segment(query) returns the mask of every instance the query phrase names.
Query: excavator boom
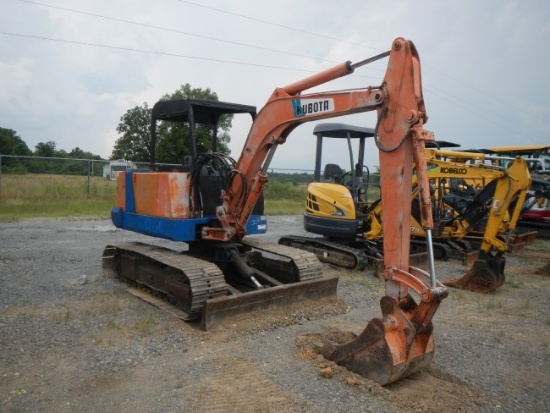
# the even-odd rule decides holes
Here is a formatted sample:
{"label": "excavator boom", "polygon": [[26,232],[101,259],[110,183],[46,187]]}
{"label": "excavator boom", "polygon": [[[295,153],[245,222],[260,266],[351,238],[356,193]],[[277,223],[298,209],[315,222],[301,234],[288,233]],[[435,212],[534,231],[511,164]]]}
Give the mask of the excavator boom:
{"label": "excavator boom", "polygon": [[[304,90],[350,73],[356,65],[345,64],[284,88],[276,89],[256,118],[236,167],[240,174],[231,181],[224,196],[224,203],[216,210],[222,226],[203,228],[203,239],[228,240],[243,237],[245,224],[267,179],[265,173],[277,145],[282,144],[293,129],[303,122],[356,113],[377,110],[378,120],[374,138],[380,151],[381,186],[384,221],[390,224],[384,226],[384,274],[386,295],[381,299],[382,318],[372,320],[356,340],[340,346],[328,342],[323,352],[326,357],[383,385],[393,382],[416,371],[430,363],[435,349],[432,332],[432,318],[441,302],[447,295],[447,289],[436,280],[430,243],[430,273],[409,266],[410,211],[412,184],[412,164],[416,164],[423,225],[427,233],[431,235],[432,221],[424,142],[433,141],[433,134],[424,130],[423,125],[427,120],[421,86],[420,61],[413,43],[398,37],[394,42],[390,51],[387,71],[381,86],[349,91],[303,94]],[[414,301],[411,292],[419,297],[419,305]]]}

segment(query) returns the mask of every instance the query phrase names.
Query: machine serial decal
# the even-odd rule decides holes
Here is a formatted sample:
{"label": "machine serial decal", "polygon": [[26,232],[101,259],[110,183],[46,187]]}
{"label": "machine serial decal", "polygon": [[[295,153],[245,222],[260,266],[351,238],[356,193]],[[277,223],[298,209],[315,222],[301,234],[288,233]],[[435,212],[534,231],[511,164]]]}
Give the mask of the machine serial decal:
{"label": "machine serial decal", "polygon": [[295,117],[301,117],[334,111],[334,102],[332,98],[328,99],[296,99],[292,101],[293,108]]}

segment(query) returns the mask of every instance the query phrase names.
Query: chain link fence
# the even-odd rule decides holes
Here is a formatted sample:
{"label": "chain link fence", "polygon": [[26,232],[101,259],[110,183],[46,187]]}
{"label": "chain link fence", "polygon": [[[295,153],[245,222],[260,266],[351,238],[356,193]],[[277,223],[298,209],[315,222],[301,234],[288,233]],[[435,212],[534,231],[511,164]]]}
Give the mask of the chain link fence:
{"label": "chain link fence", "polygon": [[[10,197],[5,184],[12,178],[19,175],[29,175],[38,176],[37,180],[43,179],[47,181],[47,177],[64,176],[81,177],[76,180],[79,193],[85,193],[87,197],[93,199],[97,193],[93,187],[104,180],[115,180],[117,172],[127,169],[135,169],[150,170],[150,164],[145,162],[131,162],[119,160],[65,158],[28,156],[0,155],[0,199],[5,199]],[[314,180],[313,170],[304,169],[268,168],[268,174],[271,185],[281,184],[282,190],[288,189],[284,184],[292,184],[303,187]],[[363,182],[369,182],[368,186],[378,186],[380,177],[376,174],[370,174],[367,180],[367,175],[363,176]],[[164,170],[181,166],[176,164],[157,163]]]}
{"label": "chain link fence", "polygon": [[146,163],[131,163],[120,161],[115,161],[100,159],[86,159],[30,156],[0,155],[0,198],[7,196],[4,189],[6,182],[10,176],[32,174],[38,176],[70,176],[83,177],[82,182],[88,198],[94,194],[91,189],[93,180],[106,179],[115,179],[116,175],[116,171],[127,169],[127,167],[144,169],[148,169],[149,165]]}
{"label": "chain link fence", "polygon": [[[83,186],[82,190],[86,192],[88,198],[93,197],[94,193],[92,186],[94,181],[103,180],[115,180],[117,172],[127,169],[137,169],[150,170],[150,164],[145,162],[129,162],[120,160],[88,159],[6,155],[0,155],[0,198],[6,199],[6,183],[11,176],[32,174],[38,176],[73,176],[82,177],[81,181]],[[285,183],[293,183],[306,184],[313,181],[313,170],[299,169],[269,168],[268,173],[271,181]],[[164,170],[181,166],[176,164],[157,163]]]}

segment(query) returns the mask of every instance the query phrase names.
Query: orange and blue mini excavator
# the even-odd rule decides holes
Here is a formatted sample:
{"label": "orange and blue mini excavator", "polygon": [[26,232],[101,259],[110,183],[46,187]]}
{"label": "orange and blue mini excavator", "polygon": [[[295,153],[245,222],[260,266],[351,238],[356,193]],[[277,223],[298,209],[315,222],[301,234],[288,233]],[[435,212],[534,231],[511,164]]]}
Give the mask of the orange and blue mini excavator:
{"label": "orange and blue mini excavator", "polygon": [[[272,301],[295,301],[305,297],[335,294],[336,283],[322,276],[320,264],[314,254],[281,245],[271,245],[245,235],[265,231],[266,225],[260,206],[263,186],[267,181],[267,170],[279,144],[283,144],[296,127],[306,122],[376,110],[378,119],[373,137],[379,150],[384,224],[383,232],[385,295],[381,300],[382,317],[371,320],[365,330],[355,341],[339,346],[328,344],[325,353],[327,357],[381,384],[388,384],[408,375],[429,364],[435,351],[432,318],[448,291],[435,277],[431,239],[432,222],[424,143],[433,141],[433,134],[422,128],[427,119],[422,92],[419,56],[412,42],[399,38],[393,42],[391,50],[356,63],[347,62],[274,91],[263,108],[255,116],[243,149],[236,162],[215,153],[198,154],[190,163],[190,170],[162,172],[126,171],[120,175],[117,204],[112,213],[113,222],[117,227],[188,244],[188,250],[183,252],[137,243],[114,244],[106,247],[104,254],[104,269],[129,282],[144,286],[179,306],[191,318],[201,317],[207,326],[229,312],[267,307]],[[428,250],[431,255],[429,273],[409,265],[409,245],[413,162],[417,173],[420,190],[422,223],[427,233]],[[308,90],[352,73],[359,67],[390,56],[385,76],[379,85],[348,90],[304,93]],[[200,120],[194,109],[181,116],[190,124]]]}

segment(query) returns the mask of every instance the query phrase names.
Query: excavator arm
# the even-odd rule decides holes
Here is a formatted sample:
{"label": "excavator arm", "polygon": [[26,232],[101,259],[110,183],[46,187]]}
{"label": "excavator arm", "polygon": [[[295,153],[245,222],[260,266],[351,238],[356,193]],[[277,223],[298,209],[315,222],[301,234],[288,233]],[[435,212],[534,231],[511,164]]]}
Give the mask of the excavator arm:
{"label": "excavator arm", "polygon": [[[431,321],[441,301],[447,294],[446,288],[436,280],[430,238],[428,244],[430,259],[430,273],[409,266],[410,215],[412,167],[414,162],[420,191],[422,221],[427,234],[431,237],[432,221],[424,142],[433,140],[433,135],[422,128],[427,119],[422,92],[419,56],[412,42],[399,38],[394,41],[390,51],[387,71],[381,86],[345,91],[301,94],[306,90],[352,73],[355,68],[388,55],[383,53],[373,58],[354,64],[347,62],[321,73],[285,87],[276,89],[264,107],[257,115],[231,179],[223,195],[223,204],[218,207],[216,213],[220,224],[203,227],[202,239],[222,241],[240,240],[245,234],[246,223],[267,179],[266,171],[276,149],[297,126],[305,122],[376,110],[378,117],[375,140],[380,152],[381,187],[384,222],[384,271],[386,294],[381,301],[383,318],[371,320],[363,333],[350,343],[339,345],[327,342],[323,352],[326,357],[381,384],[388,384],[416,371],[430,362],[435,351]],[[419,305],[412,297],[411,292],[419,296]]]}
{"label": "excavator arm", "polygon": [[[388,162],[388,166],[412,164],[413,152],[418,163],[419,174],[425,174],[424,148],[426,140],[433,140],[433,135],[421,128],[427,119],[422,95],[419,58],[413,43],[398,37],[394,42],[390,51],[354,64],[347,62],[282,88],[277,88],[257,116],[251,129],[228,186],[223,196],[223,204],[216,210],[220,225],[203,227],[202,239],[228,241],[241,239],[245,234],[246,223],[267,179],[266,171],[278,145],[285,143],[289,134],[302,123],[375,110],[378,112],[379,124],[377,141],[381,150],[381,165]],[[301,94],[306,90],[352,73],[357,68],[389,55],[387,72],[381,85],[377,87],[369,86],[362,89],[306,94]],[[429,201],[429,191],[425,178],[420,184],[424,189],[425,199]],[[431,228],[431,215],[425,212],[425,225]],[[401,174],[402,167],[395,174]]]}

